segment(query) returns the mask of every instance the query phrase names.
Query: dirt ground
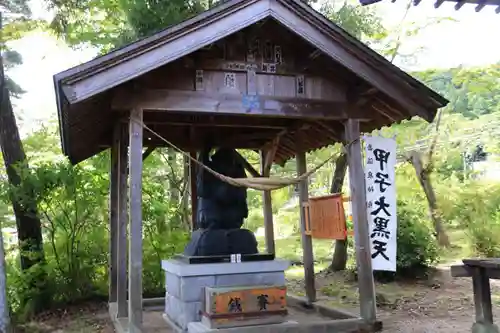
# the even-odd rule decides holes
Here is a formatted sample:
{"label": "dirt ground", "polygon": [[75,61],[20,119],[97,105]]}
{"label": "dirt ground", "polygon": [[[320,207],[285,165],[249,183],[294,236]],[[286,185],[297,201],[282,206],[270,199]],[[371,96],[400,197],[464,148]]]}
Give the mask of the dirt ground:
{"label": "dirt ground", "polygon": [[[383,322],[384,328],[383,332],[392,333],[443,333],[448,332],[463,333],[470,332],[475,317],[471,279],[465,278],[451,278],[448,265],[437,269],[434,275],[427,280],[412,283],[396,282],[376,285],[376,291],[378,310],[378,316]],[[319,301],[330,306],[337,307],[356,313],[358,309],[358,297],[356,285],[341,274],[318,274],[317,280],[318,297]],[[500,318],[500,281],[491,280],[492,290],[492,299],[495,318]],[[301,283],[291,282],[292,289],[302,289]]]}
{"label": "dirt ground", "polygon": [[[432,277],[427,280],[416,283],[395,282],[387,284],[377,284],[376,288],[377,292],[378,315],[384,324],[384,333],[443,333],[447,332],[460,333],[470,332],[474,317],[474,307],[472,296],[471,280],[466,278],[450,278],[449,267],[440,267]],[[63,310],[43,315],[32,322],[24,325],[17,331],[28,333],[88,333],[92,332],[101,333],[110,333],[115,332],[109,319],[106,304],[93,304],[84,306],[68,308]],[[327,274],[319,273],[317,277],[318,301],[330,306],[339,307],[355,312],[357,308],[357,286],[343,274]],[[500,317],[500,282],[492,281],[492,300],[494,304],[496,318]],[[301,281],[289,281],[289,289],[299,295],[303,289]]]}

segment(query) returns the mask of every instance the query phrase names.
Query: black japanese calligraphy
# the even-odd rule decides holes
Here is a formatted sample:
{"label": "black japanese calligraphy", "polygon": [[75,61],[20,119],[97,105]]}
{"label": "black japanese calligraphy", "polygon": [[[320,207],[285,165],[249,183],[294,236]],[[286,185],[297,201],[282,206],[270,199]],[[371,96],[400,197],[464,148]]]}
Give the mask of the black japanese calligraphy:
{"label": "black japanese calligraphy", "polygon": [[233,298],[231,298],[228,303],[228,311],[231,312],[242,312],[242,308],[241,303],[240,304],[241,299],[237,297]]}
{"label": "black japanese calligraphy", "polygon": [[385,202],[385,196],[381,196],[381,197],[373,203],[377,206],[379,207],[375,209],[375,210],[371,212],[371,215],[378,215],[382,210],[387,216],[391,216],[391,215],[387,209],[388,208],[391,206],[389,204]]}
{"label": "black japanese calligraphy", "polygon": [[375,157],[375,160],[379,162],[380,164],[380,170],[383,171],[384,171],[384,165],[388,163],[388,159],[390,155],[390,152],[377,148],[373,150],[373,153]]}
{"label": "black japanese calligraphy", "polygon": [[373,221],[374,225],[374,227],[370,236],[372,238],[376,237],[374,236],[383,237],[389,240],[390,233],[391,232],[387,230],[388,228],[388,224],[390,220],[385,218],[379,217],[375,217]]}
{"label": "black japanese calligraphy", "polygon": [[386,189],[392,184],[387,181],[389,177],[389,174],[385,174],[380,172],[377,172],[376,175],[376,179],[374,182],[379,185],[380,192],[384,193],[386,190]]}
{"label": "black japanese calligraphy", "polygon": [[267,306],[269,303],[268,299],[268,295],[262,294],[257,297],[259,309],[259,311],[267,310]]}
{"label": "black japanese calligraphy", "polygon": [[389,261],[389,259],[385,252],[387,251],[387,244],[388,243],[377,240],[374,240],[373,243],[375,252],[371,254],[372,259],[373,259],[380,255],[381,256],[386,260]]}

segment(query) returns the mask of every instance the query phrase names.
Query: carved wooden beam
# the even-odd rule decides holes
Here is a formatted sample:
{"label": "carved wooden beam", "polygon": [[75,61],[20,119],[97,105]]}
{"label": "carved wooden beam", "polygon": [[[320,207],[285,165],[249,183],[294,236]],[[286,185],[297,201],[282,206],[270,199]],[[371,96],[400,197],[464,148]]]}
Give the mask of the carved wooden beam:
{"label": "carved wooden beam", "polygon": [[209,93],[197,91],[163,90],[147,90],[140,92],[117,93],[113,99],[112,106],[113,110],[128,110],[135,107],[150,111],[166,111],[189,112],[232,115],[245,115],[308,119],[330,119],[343,120],[354,117],[363,119],[362,115],[354,115],[346,112],[346,101],[328,101],[299,98],[260,96],[243,96],[238,93],[227,94]]}

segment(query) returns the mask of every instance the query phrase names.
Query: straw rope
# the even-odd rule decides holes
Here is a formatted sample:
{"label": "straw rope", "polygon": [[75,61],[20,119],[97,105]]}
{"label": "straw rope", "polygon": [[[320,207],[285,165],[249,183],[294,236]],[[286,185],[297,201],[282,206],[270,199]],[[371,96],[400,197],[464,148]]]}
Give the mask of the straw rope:
{"label": "straw rope", "polygon": [[[219,173],[207,166],[197,159],[194,158],[150,128],[141,121],[136,119],[131,119],[133,120],[161,140],[179,152],[222,181],[237,187],[244,187],[262,191],[270,191],[280,189],[288,186],[297,184],[311,176],[313,174],[328,162],[338,157],[339,153],[332,154],[331,156],[309,171],[297,177],[292,178],[288,177],[259,177],[237,178],[229,177]],[[352,142],[342,148],[347,151],[346,147],[353,143]]]}

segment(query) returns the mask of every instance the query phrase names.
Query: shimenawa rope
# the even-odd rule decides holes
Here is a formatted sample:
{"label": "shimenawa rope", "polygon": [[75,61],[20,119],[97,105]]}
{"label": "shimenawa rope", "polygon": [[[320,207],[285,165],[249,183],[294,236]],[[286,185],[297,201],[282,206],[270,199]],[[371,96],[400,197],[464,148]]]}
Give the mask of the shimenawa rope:
{"label": "shimenawa rope", "polygon": [[[317,166],[309,171],[295,178],[285,177],[280,178],[266,177],[232,178],[219,173],[207,166],[197,159],[193,158],[190,154],[188,154],[150,128],[141,121],[136,119],[132,119],[137,123],[164,142],[206,170],[219,179],[231,185],[239,187],[244,187],[264,191],[270,191],[280,189],[288,186],[297,184],[306,179],[327,163],[335,158],[340,154],[337,153],[332,155]],[[352,142],[342,148],[347,151],[346,147],[352,143]]]}

